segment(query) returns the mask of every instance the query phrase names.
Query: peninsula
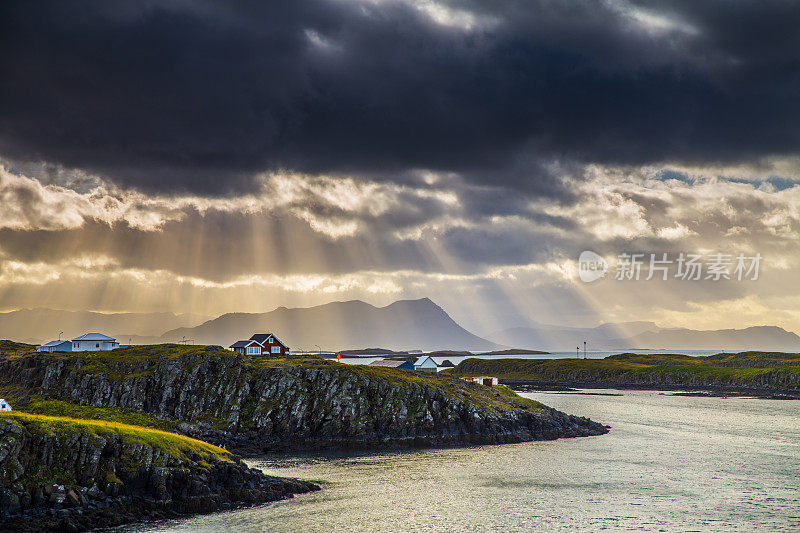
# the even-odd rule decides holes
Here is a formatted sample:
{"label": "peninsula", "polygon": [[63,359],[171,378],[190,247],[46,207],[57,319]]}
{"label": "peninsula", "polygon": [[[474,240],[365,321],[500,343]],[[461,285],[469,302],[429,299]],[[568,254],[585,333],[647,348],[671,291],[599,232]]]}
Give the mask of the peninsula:
{"label": "peninsula", "polygon": [[124,348],[103,352],[32,353],[29,346],[4,340],[0,344],[0,394],[15,410],[0,414],[0,510],[6,527],[32,522],[42,529],[80,530],[126,522],[213,511],[274,500],[317,489],[313,483],[271,477],[247,468],[235,454],[253,456],[269,451],[440,446],[505,443],[604,434],[609,428],[591,420],[566,414],[520,396],[504,386],[488,387],[464,381],[454,376],[339,363],[316,357],[250,357],[214,346],[155,345]]}

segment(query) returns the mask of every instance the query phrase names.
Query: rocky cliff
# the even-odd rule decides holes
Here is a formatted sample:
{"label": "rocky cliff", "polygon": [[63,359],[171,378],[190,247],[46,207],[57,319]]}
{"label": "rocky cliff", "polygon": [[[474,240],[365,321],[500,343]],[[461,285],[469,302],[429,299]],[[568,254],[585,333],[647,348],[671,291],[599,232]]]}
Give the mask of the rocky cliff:
{"label": "rocky cliff", "polygon": [[46,398],[94,408],[96,417],[108,417],[110,413],[146,413],[184,433],[246,453],[300,448],[453,445],[475,443],[497,443],[604,434],[608,429],[588,419],[567,415],[500,388],[483,387],[447,376],[335,363],[316,358],[284,359],[245,357],[217,347],[163,345],[93,353],[11,356],[0,358],[0,382],[21,408]]}
{"label": "rocky cliff", "polygon": [[113,526],[138,520],[168,518],[188,514],[203,513],[280,499],[317,489],[315,485],[297,480],[274,478],[252,469],[223,449],[184,437],[159,431],[121,424],[19,413],[0,414],[0,519],[2,531],[79,531],[91,528]]}

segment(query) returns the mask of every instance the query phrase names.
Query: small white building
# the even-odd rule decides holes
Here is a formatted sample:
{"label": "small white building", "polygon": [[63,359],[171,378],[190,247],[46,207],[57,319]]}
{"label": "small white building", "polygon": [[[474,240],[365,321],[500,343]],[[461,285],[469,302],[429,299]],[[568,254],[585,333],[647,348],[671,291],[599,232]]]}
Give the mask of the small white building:
{"label": "small white building", "polygon": [[482,385],[489,386],[495,386],[499,384],[499,381],[497,377],[478,376],[480,377],[469,377],[461,378],[466,381],[471,382]]}
{"label": "small white building", "polygon": [[0,398],[0,411],[12,411],[12,409],[9,403],[4,399]]}
{"label": "small white building", "polygon": [[438,366],[436,362],[429,356],[425,355],[426,356],[419,357],[414,364],[414,370],[434,373],[438,372]]}
{"label": "small white building", "polygon": [[116,339],[99,333],[87,333],[71,340],[72,344],[71,351],[106,351],[115,349],[119,347],[119,344]]}
{"label": "small white building", "polygon": [[67,352],[72,351],[72,342],[68,340],[55,340],[47,343],[36,348],[36,352]]}

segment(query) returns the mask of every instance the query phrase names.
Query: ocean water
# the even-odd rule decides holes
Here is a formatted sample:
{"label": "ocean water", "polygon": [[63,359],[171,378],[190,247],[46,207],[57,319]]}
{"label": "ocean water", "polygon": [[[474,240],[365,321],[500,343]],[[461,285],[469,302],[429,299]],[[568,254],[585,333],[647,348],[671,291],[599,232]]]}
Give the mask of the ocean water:
{"label": "ocean water", "polygon": [[249,462],[271,474],[318,480],[322,491],[259,507],[145,526],[127,527],[126,531],[222,531],[245,532],[401,531],[438,532],[469,531],[800,531],[800,401],[733,398],[678,397],[651,391],[603,391],[595,395],[552,393],[524,394],[566,412],[587,416],[613,426],[609,434],[596,437],[470,448],[377,453],[272,455]]}
{"label": "ocean water", "polygon": [[[468,357],[491,359],[508,358],[537,359],[547,359],[576,358],[576,351],[569,352],[551,352],[544,354],[496,355],[472,355]],[[716,354],[727,350],[627,350],[628,352],[632,352],[644,354],[661,354],[678,353],[691,356],[706,356]],[[342,357],[341,362],[349,364],[357,364],[366,365],[373,361],[383,359],[383,357]],[[626,350],[615,350],[617,351],[587,351],[586,356],[587,359],[601,359],[614,354],[625,353]],[[431,358],[439,364],[446,360],[450,360],[453,364],[457,364],[464,360],[468,356],[436,356]],[[582,350],[578,357],[585,358]]]}

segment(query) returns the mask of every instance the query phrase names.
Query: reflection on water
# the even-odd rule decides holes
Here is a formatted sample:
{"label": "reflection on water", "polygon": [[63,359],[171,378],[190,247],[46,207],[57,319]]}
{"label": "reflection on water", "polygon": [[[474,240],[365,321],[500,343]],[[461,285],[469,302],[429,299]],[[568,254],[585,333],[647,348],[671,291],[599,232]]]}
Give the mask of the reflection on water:
{"label": "reflection on water", "polygon": [[800,531],[800,401],[675,397],[647,391],[625,391],[622,396],[591,396],[542,393],[524,394],[567,412],[587,416],[614,426],[608,436],[460,449],[348,454],[309,454],[265,457],[250,463],[272,474],[318,480],[323,491],[264,506],[127,530],[176,531],[533,531],[604,530],[683,531]]}

